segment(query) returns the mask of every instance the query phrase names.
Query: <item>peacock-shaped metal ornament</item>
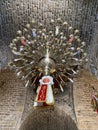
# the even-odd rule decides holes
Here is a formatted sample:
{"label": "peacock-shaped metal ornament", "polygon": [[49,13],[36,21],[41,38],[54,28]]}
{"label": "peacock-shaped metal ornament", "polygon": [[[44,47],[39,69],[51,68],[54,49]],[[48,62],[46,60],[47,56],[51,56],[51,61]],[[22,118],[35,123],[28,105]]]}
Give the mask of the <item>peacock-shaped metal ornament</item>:
{"label": "peacock-shaped metal ornament", "polygon": [[69,25],[66,21],[64,21],[60,18],[59,18],[55,20],[51,19],[49,24],[48,22],[48,26],[38,22],[36,22],[33,20],[28,24],[24,27],[22,31],[21,30],[17,31],[17,35],[15,39],[14,38],[10,44],[10,48],[12,49],[12,53],[14,54],[16,58],[11,62],[9,64],[10,67],[14,69],[16,73],[19,78],[26,81],[25,87],[30,86],[37,92],[37,96],[34,103],[34,106],[42,106],[53,105],[54,103],[53,93],[62,92],[64,91],[64,88],[67,82],[69,82],[73,83],[73,77],[84,63],[87,62],[87,54],[85,53],[85,49],[86,43],[80,40],[79,35],[79,30],[75,29]]}

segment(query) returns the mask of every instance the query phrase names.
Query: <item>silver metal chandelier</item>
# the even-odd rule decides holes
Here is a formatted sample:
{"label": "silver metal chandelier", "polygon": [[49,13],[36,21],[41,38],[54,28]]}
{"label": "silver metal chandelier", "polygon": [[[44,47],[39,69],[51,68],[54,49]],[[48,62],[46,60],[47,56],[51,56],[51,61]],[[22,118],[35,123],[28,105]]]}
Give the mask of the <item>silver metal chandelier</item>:
{"label": "silver metal chandelier", "polygon": [[[79,38],[79,30],[74,30],[67,22],[63,20],[59,18],[54,21],[52,18],[48,26],[45,26],[44,24],[36,22],[33,20],[28,24],[24,27],[22,31],[21,30],[17,31],[17,38],[13,39],[10,45],[13,54],[17,57],[11,62],[9,64],[11,68],[14,68],[17,75],[21,79],[26,81],[25,87],[29,86],[30,84],[36,91],[38,88],[40,78],[44,79],[40,81],[40,87],[42,83],[43,84],[47,84],[50,83],[50,85],[53,86],[53,93],[55,88],[63,92],[64,90],[63,88],[67,81],[69,81],[73,83],[73,78],[74,74],[76,74],[78,69],[86,62],[87,62],[87,55],[85,52],[85,48],[86,44]],[[53,78],[52,81],[51,80],[51,78]],[[45,78],[45,83],[44,81]],[[50,81],[52,82],[51,84]],[[38,90],[41,91],[43,90]],[[39,104],[35,105],[36,106]]]}

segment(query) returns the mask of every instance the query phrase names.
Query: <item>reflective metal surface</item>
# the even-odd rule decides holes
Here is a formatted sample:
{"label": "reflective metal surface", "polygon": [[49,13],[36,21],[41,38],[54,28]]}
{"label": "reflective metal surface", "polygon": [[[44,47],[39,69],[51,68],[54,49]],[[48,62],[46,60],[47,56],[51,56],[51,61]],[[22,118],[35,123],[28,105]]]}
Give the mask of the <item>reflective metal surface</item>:
{"label": "reflective metal surface", "polygon": [[15,39],[13,39],[11,44],[10,45],[11,50],[12,48],[12,52],[17,58],[12,61],[9,65],[16,70],[16,74],[22,79],[27,81],[26,86],[34,84],[36,86],[38,86],[38,82],[41,77],[45,75],[51,75],[54,79],[54,88],[57,87],[61,91],[63,92],[64,83],[66,84],[67,80],[73,83],[73,78],[74,74],[77,74],[77,70],[86,62],[87,62],[87,54],[85,53],[85,49],[86,43],[82,41],[79,37],[79,30],[77,29],[74,30],[66,21],[64,21],[60,18],[54,21],[52,18],[49,24],[50,25],[45,26],[41,23],[36,23],[34,20],[25,26],[21,32],[21,30],[17,31],[17,35]]}

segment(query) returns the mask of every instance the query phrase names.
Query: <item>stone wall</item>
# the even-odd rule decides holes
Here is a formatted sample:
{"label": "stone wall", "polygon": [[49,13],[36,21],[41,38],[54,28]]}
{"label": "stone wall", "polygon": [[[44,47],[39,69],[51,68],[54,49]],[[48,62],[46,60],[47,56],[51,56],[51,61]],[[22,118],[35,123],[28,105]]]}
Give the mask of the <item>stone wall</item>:
{"label": "stone wall", "polygon": [[98,21],[95,25],[93,37],[91,42],[93,43],[90,45],[88,49],[90,50],[88,51],[92,53],[89,53],[89,59],[90,59],[88,63],[89,64],[89,68],[90,72],[98,78]]}
{"label": "stone wall", "polygon": [[90,73],[88,71],[84,70],[82,70],[80,76],[79,76],[75,79],[74,80],[73,90],[74,96],[75,111],[77,119],[77,123],[78,127],[79,130],[97,130],[98,128],[98,114],[94,109],[91,104],[91,99],[92,99],[91,95],[93,94],[93,90],[92,87],[94,87],[98,93],[98,81],[95,76],[90,75]]}
{"label": "stone wall", "polygon": [[[9,0],[5,0],[7,1],[1,0],[0,3],[0,39],[5,41],[8,45],[9,44],[8,41],[12,39],[15,35],[17,30],[19,29],[33,18],[37,21],[46,21],[46,22],[52,18],[54,19],[58,17],[62,17],[66,19],[71,25],[76,28],[77,27],[80,29],[82,36],[83,37],[89,42],[92,36],[92,32],[94,31],[95,22],[96,23],[98,19],[98,9],[97,4],[98,6],[98,1],[96,0],[78,0],[80,1],[74,0],[51,0],[28,0],[13,0],[15,1]],[[6,37],[9,40],[7,41],[6,42]]]}
{"label": "stone wall", "polygon": [[24,111],[25,95],[25,91],[24,87],[23,82],[22,82],[18,79],[17,78],[13,72],[8,70],[4,70],[0,72],[0,130],[19,130],[17,129],[18,123],[19,125],[21,120],[23,109]]}

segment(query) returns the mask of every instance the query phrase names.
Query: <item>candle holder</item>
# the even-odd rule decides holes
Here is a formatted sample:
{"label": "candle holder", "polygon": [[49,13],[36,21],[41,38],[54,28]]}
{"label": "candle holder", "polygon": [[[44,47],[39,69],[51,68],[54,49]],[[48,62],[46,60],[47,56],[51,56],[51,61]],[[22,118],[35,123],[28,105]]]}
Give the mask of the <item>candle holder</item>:
{"label": "candle holder", "polygon": [[[21,80],[25,80],[26,84],[25,83],[25,87],[30,86],[32,86],[33,89],[38,92],[35,105],[33,106],[45,106],[49,105],[54,104],[54,99],[52,98],[52,103],[49,102],[49,97],[51,96],[52,97],[53,93],[62,92],[64,91],[65,83],[69,82],[73,83],[73,76],[77,74],[77,73],[80,67],[84,65],[84,63],[88,61],[87,56],[86,52],[85,54],[86,43],[82,41],[79,37],[79,31],[78,29],[74,29],[65,21],[64,21],[60,18],[56,19],[55,22],[52,18],[49,24],[48,22],[48,26],[41,23],[36,22],[33,20],[28,24],[24,27],[22,31],[21,30],[17,31],[17,35],[15,39],[14,38],[10,44],[10,46],[12,53],[17,57],[13,60],[9,64],[10,67],[15,70],[16,74]],[[50,80],[49,76],[53,78],[53,82],[49,85],[48,82],[43,83],[39,85],[39,80],[42,80],[45,75],[46,77],[46,81]],[[43,99],[42,96],[46,96]],[[58,91],[54,91],[57,90],[58,88]],[[48,104],[47,102],[48,99]]]}

